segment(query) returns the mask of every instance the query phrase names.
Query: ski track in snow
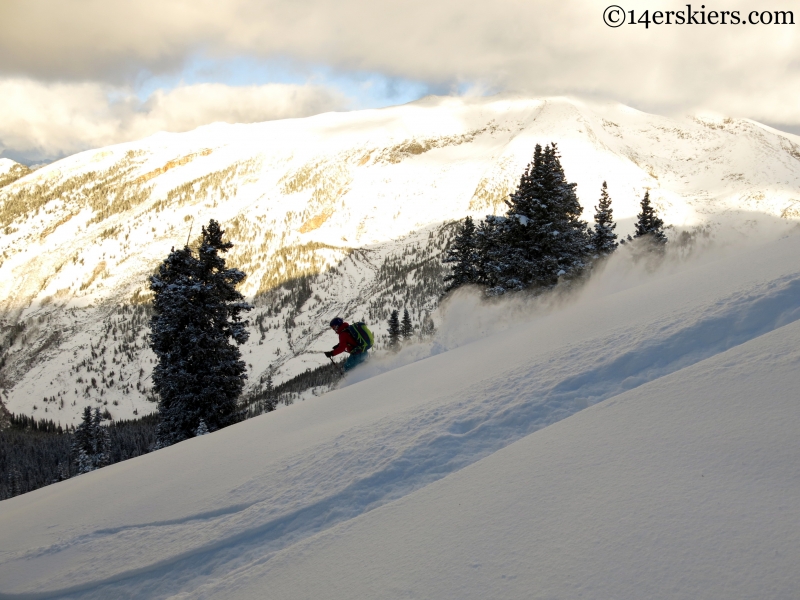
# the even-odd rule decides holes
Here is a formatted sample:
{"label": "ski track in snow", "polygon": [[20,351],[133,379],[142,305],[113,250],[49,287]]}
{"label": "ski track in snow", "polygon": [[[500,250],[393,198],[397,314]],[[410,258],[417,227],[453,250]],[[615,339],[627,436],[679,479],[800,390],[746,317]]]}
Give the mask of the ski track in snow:
{"label": "ski track in snow", "polygon": [[348,430],[331,440],[277,462],[259,478],[227,493],[228,500],[216,503],[225,507],[177,519],[98,530],[57,544],[2,559],[4,570],[35,558],[42,569],[54,566],[51,574],[42,577],[37,588],[48,592],[0,595],[0,598],[126,598],[203,597],[202,591],[269,560],[275,553],[303,539],[404,496],[477,461],[519,439],[594,404],[674,372],[800,319],[800,274],[794,273],[729,295],[699,309],[695,308],[621,329],[617,329],[531,358],[522,356],[515,365],[451,393],[429,398],[426,403]]}

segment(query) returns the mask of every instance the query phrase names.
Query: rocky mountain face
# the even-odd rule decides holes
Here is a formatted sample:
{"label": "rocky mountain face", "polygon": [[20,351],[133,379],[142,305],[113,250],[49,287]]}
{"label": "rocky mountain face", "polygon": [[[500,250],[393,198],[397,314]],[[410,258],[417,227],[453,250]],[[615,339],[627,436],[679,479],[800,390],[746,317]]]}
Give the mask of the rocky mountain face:
{"label": "rocky mountain face", "polygon": [[558,143],[568,180],[577,182],[585,217],[590,222],[603,180],[607,182],[620,232],[629,234],[645,189],[673,231],[733,220],[742,227],[762,214],[787,221],[800,217],[800,139],[748,120],[708,117],[668,118],[646,114],[624,106],[567,99],[492,98],[484,99],[427,98],[405,106],[246,125],[213,124],[184,134],[160,134],[144,140],[78,154],[32,172],[8,160],[0,161],[0,293],[2,359],[0,393],[7,410],[74,424],[85,405],[103,406],[117,419],[152,412],[149,376],[154,362],[146,342],[149,314],[148,277],[173,246],[196,243],[201,228],[211,217],[221,222],[234,246],[228,262],[248,274],[241,290],[256,306],[249,314],[251,338],[241,350],[250,370],[249,391],[256,391],[271,371],[276,383],[327,361],[320,353],[336,342],[326,325],[333,316],[363,319],[376,330],[378,351],[384,343],[385,321],[392,309],[408,309],[417,329],[434,313],[442,288],[441,256],[459,218],[502,212],[537,144]]}

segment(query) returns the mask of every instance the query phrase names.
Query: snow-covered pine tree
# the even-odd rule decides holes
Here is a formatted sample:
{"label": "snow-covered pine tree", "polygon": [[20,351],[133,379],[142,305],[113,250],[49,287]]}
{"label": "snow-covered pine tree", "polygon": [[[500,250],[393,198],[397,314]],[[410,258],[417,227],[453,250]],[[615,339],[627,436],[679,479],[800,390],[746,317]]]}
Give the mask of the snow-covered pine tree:
{"label": "snow-covered pine tree", "polygon": [[99,408],[95,408],[93,412],[90,406],[85,406],[83,413],[81,423],[75,430],[71,445],[71,453],[77,464],[77,470],[79,474],[87,473],[102,467],[110,463],[110,435],[107,428],[102,425],[104,418]]}
{"label": "snow-covered pine tree", "polygon": [[71,452],[77,464],[77,473],[82,474],[94,470],[94,462],[91,457],[94,451],[93,432],[93,420],[91,407],[86,406],[83,412],[81,422],[76,428],[72,437],[71,448]]}
{"label": "snow-covered pine tree", "polygon": [[463,285],[474,283],[476,279],[476,268],[475,226],[472,218],[468,215],[458,230],[451,246],[447,251],[443,263],[452,265],[452,272],[444,278],[445,286],[445,293]]}
{"label": "snow-covered pine tree", "polygon": [[518,289],[529,286],[543,287],[555,285],[560,277],[577,273],[585,266],[585,260],[591,249],[587,223],[580,219],[582,208],[575,193],[576,183],[567,183],[556,144],[552,143],[543,149],[537,144],[533,160],[522,175],[517,190],[510,198],[505,241],[509,247],[507,268],[501,277],[501,285],[507,289]]}
{"label": "snow-covered pine tree", "polygon": [[91,458],[94,469],[100,468],[110,463],[110,453],[111,447],[109,430],[101,424],[105,417],[101,413],[99,408],[95,407],[92,419],[91,427],[92,445],[93,452]]}
{"label": "snow-covered pine tree", "polygon": [[241,420],[237,402],[246,381],[246,366],[236,345],[244,343],[248,339],[247,322],[242,320],[241,313],[252,308],[235,288],[246,276],[238,269],[226,268],[225,260],[220,254],[228,251],[234,244],[222,240],[224,232],[213,218],[207,227],[203,227],[201,242],[197,255],[187,246],[179,250],[174,249],[150,278],[150,288],[154,293],[154,315],[151,320],[150,346],[156,355],[157,363],[152,374],[153,388],[159,399],[158,447],[168,446],[194,436],[202,418],[211,432]]}
{"label": "snow-covered pine tree", "polygon": [[654,208],[651,204],[649,196],[649,190],[647,190],[641,202],[641,211],[637,216],[634,238],[644,238],[650,244],[652,248],[662,251],[667,242],[667,237],[663,230],[664,224],[663,220],[659,218]]}
{"label": "snow-covered pine tree", "polygon": [[613,220],[613,210],[611,207],[611,200],[608,194],[606,181],[604,181],[601,188],[601,196],[598,204],[595,208],[595,212],[594,219],[595,223],[591,238],[591,245],[596,257],[600,257],[607,256],[614,252],[619,244],[616,242],[617,236],[614,232],[616,224]]}
{"label": "snow-covered pine tree", "polygon": [[205,435],[209,433],[208,427],[206,425],[205,420],[201,419],[199,424],[195,433],[195,437]]}
{"label": "snow-covered pine tree", "polygon": [[404,340],[409,340],[413,335],[413,325],[411,321],[410,315],[407,309],[404,309],[404,312],[401,324],[401,335]]}
{"label": "snow-covered pine tree", "polygon": [[488,215],[478,226],[476,232],[476,283],[483,285],[490,289],[494,289],[499,284],[501,276],[508,268],[508,255],[509,247],[505,244],[504,236],[506,225],[506,217]]}
{"label": "snow-covered pine tree", "polygon": [[389,339],[387,344],[389,348],[394,350],[398,348],[401,334],[400,324],[398,312],[397,310],[393,310],[388,321],[388,331]]}
{"label": "snow-covered pine tree", "polygon": [[262,407],[262,412],[270,412],[276,409],[276,403],[273,379],[271,369],[266,378],[263,393],[264,395]]}

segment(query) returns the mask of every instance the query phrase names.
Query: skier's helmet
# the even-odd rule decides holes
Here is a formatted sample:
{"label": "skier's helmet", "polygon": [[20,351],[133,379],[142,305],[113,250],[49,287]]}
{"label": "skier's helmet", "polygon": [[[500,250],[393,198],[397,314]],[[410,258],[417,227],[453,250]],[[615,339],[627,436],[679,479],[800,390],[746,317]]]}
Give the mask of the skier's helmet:
{"label": "skier's helmet", "polygon": [[330,323],[330,327],[334,329],[338,329],[344,322],[343,318],[337,317],[333,319],[332,319]]}

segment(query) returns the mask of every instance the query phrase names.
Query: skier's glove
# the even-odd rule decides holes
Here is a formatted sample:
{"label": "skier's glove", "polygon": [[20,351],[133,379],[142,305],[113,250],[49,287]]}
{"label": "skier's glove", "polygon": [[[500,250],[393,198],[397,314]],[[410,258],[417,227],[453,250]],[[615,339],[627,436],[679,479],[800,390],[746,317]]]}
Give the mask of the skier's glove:
{"label": "skier's glove", "polygon": [[331,358],[333,356],[333,352],[331,351],[326,351],[324,353],[326,357]]}

